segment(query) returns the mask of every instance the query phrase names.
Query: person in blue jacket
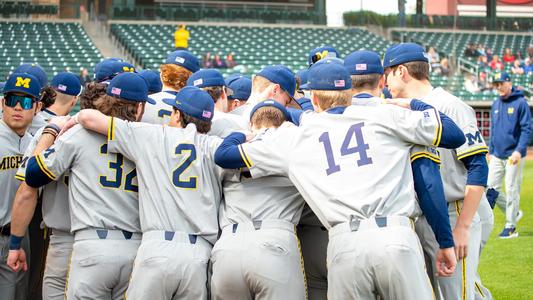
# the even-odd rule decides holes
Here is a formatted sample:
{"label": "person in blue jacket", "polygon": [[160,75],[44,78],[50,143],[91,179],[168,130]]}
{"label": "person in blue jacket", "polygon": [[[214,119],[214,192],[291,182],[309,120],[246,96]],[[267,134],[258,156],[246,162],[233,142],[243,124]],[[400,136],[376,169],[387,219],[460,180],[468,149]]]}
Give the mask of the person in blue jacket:
{"label": "person in blue jacket", "polygon": [[[506,225],[498,237],[502,238],[513,238],[519,236],[516,229],[517,221],[523,215],[519,209],[520,197],[520,190],[522,181],[528,142],[531,134],[531,115],[529,106],[522,91],[513,86],[509,74],[503,72],[495,74],[493,85],[498,92],[500,96],[492,105],[491,121],[491,138],[489,144],[489,155],[490,161],[489,166],[488,189],[492,188],[499,192],[496,202],[506,216]],[[502,182],[505,176],[505,194],[502,189]]]}

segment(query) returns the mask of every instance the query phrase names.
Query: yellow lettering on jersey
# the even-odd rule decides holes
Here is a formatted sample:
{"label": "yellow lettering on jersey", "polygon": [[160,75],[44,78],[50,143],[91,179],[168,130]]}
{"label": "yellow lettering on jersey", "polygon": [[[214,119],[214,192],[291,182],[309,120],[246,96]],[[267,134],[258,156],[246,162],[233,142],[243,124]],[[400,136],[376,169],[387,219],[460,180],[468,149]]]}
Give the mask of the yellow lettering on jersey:
{"label": "yellow lettering on jersey", "polygon": [[14,169],[18,169],[21,164],[22,164],[23,156],[7,156],[3,157],[0,163],[0,171],[4,171]]}
{"label": "yellow lettering on jersey", "polygon": [[29,88],[30,86],[29,87],[31,80],[30,78],[17,77],[16,80],[15,86],[19,87],[23,86],[25,88]]}

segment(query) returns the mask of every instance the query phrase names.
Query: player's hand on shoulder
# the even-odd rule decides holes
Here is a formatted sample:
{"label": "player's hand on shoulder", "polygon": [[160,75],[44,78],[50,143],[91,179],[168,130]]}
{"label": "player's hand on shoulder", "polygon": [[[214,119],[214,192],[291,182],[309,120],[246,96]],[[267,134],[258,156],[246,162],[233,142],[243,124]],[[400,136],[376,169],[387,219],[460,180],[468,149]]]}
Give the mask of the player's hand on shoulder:
{"label": "player's hand on shoulder", "polygon": [[384,101],[386,104],[390,104],[402,107],[408,109],[412,108],[411,107],[411,103],[412,99],[400,98],[395,98],[391,99],[384,99]]}
{"label": "player's hand on shoulder", "polygon": [[16,250],[9,250],[9,252],[7,260],[7,265],[15,272],[24,271],[25,273],[28,269],[28,268],[25,251],[23,249],[20,249]]}
{"label": "player's hand on shoulder", "polygon": [[59,134],[60,137],[62,135],[71,128],[78,124],[77,115],[77,113],[75,116],[68,119],[63,126],[60,133]]}
{"label": "player's hand on shoulder", "polygon": [[457,263],[457,258],[455,254],[455,250],[452,246],[451,248],[439,249],[437,252],[436,267],[437,271],[437,275],[443,277],[448,277],[452,276],[455,270]]}
{"label": "player's hand on shoulder", "polygon": [[71,118],[70,116],[57,116],[55,117],[54,117],[49,120],[49,124],[58,126],[61,130],[64,127]]}

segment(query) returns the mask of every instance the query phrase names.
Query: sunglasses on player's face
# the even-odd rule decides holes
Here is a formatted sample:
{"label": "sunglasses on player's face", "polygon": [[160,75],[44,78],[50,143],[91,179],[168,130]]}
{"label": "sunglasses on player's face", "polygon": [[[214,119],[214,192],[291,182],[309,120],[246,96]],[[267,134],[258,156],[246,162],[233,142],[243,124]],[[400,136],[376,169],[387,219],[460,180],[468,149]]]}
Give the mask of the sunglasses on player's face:
{"label": "sunglasses on player's face", "polygon": [[5,105],[13,108],[17,106],[17,104],[21,104],[20,105],[23,110],[28,110],[32,109],[34,104],[36,101],[34,98],[26,96],[18,95],[10,94],[12,95],[7,95],[5,98]]}

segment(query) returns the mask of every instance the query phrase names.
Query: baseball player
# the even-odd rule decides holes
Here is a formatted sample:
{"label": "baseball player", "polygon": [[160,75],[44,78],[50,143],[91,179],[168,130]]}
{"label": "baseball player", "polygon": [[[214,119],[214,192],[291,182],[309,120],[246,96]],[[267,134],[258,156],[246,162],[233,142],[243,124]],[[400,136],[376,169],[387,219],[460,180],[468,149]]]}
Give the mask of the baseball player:
{"label": "baseball player", "polygon": [[[271,175],[288,176],[329,232],[328,259],[328,299],[371,299],[377,297],[399,299],[430,299],[433,294],[425,271],[422,253],[411,219],[416,210],[416,204],[409,158],[410,147],[414,144],[438,145],[440,140],[450,139],[448,130],[443,130],[439,113],[429,105],[413,100],[410,106],[416,111],[400,109],[395,107],[351,106],[351,78],[344,66],[334,63],[314,65],[309,72],[308,86],[312,91],[312,102],[318,114],[303,114],[299,127],[278,129],[260,140],[240,145],[235,145],[246,140],[244,135],[232,141],[227,137],[217,151],[216,157],[227,157],[223,160],[216,159],[216,163],[224,167],[247,166],[253,178]],[[452,125],[454,138],[461,131]],[[358,184],[347,184],[344,178],[348,178]],[[448,144],[452,147],[460,143],[453,141]]]}
{"label": "baseball player", "polygon": [[[133,263],[141,238],[139,214],[137,175],[134,163],[120,154],[115,154],[109,150],[109,145],[104,137],[78,126],[67,132],[50,147],[42,153],[29,159],[26,172],[26,183],[32,187],[39,187],[58,179],[69,170],[69,201],[71,220],[71,232],[75,235],[68,275],[66,297],[70,299],[122,299],[128,285]],[[148,88],[144,79],[135,73],[122,73],[113,78],[110,82],[105,95],[93,103],[95,107],[108,115],[133,121],[140,118],[145,101],[151,101],[148,97]],[[58,134],[59,128],[46,132],[53,136]]]}
{"label": "baseball player", "polygon": [[187,82],[187,86],[192,86],[200,88],[209,93],[215,104],[215,110],[212,122],[211,129],[208,134],[224,138],[232,132],[246,128],[246,123],[242,117],[228,113],[228,95],[233,94],[233,91],[228,88],[221,73],[215,69],[201,69],[190,76]]}
{"label": "baseball player", "polygon": [[[492,105],[491,121],[491,137],[489,145],[490,158],[488,187],[493,188],[500,193],[496,203],[506,215],[506,222],[502,231],[499,235],[500,238],[511,238],[519,236],[516,227],[520,212],[519,206],[520,202],[520,191],[525,163],[525,157],[527,153],[527,147],[531,133],[531,113],[523,92],[513,87],[509,74],[503,72],[495,74],[493,84],[500,96]],[[502,190],[502,182],[505,176],[506,194]]]}
{"label": "baseball player", "polygon": [[237,108],[246,103],[246,102],[250,96],[251,92],[252,81],[248,78],[241,75],[231,77],[225,78],[225,85],[234,93],[227,95],[228,101],[228,111],[230,112]]}
{"label": "baseball player", "polygon": [[103,60],[95,65],[94,72],[95,82],[102,82],[107,83],[111,80],[117,75],[121,73],[128,72],[136,72],[135,67],[131,64],[120,59],[116,58],[109,58]]}
{"label": "baseball player", "polygon": [[[459,99],[440,88],[433,88],[429,81],[429,66],[427,56],[422,47],[412,42],[391,46],[387,51],[384,58],[384,66],[386,70],[386,83],[393,97],[411,98],[422,99],[453,119],[463,131],[467,141],[455,150],[439,149],[441,156],[441,170],[453,233],[456,253],[459,262],[453,276],[448,278],[432,278],[437,297],[445,299],[474,299],[475,291],[475,276],[478,264],[481,235],[480,221],[477,212],[480,201],[487,201],[484,197],[484,193],[488,171],[485,155],[488,150],[477,127],[477,123],[473,109]],[[417,229],[425,250],[434,263],[429,265],[434,267],[438,246],[426,223],[417,223]],[[429,276],[434,276],[431,271]]]}
{"label": "baseball player", "polygon": [[[304,204],[304,200],[288,178],[281,176],[269,176],[253,180],[247,170],[239,170],[223,181],[224,201],[221,207],[220,227],[223,231],[212,252],[213,274],[211,281],[211,291],[214,299],[306,299],[305,277],[295,227],[300,218]],[[251,113],[250,125],[258,140],[269,128],[277,128],[285,121],[290,119],[289,114],[284,106],[272,100],[267,100],[256,105]]]}
{"label": "baseball player", "polygon": [[136,163],[139,178],[140,202],[140,212],[143,235],[143,239],[137,255],[131,281],[126,295],[127,299],[207,299],[207,267],[212,247],[218,235],[218,212],[221,195],[221,186],[222,170],[214,164],[214,153],[222,139],[204,134],[209,131],[214,110],[214,102],[208,93],[196,87],[184,87],[171,99],[164,99],[165,104],[173,106],[169,126],[154,125],[141,123],[129,123],[106,116],[94,110],[80,111],[78,119],[81,125],[108,136],[109,151],[119,152],[130,158]]}
{"label": "baseball player", "polygon": [[[68,176],[63,176],[59,181],[50,183],[44,187],[42,195],[42,214],[45,225],[51,231],[50,242],[47,253],[42,290],[43,299],[64,299],[64,295],[68,263],[71,253],[74,239],[70,232],[70,224],[68,200]],[[23,237],[36,208],[38,193],[38,189],[29,186],[24,182],[26,167],[24,162],[16,173],[16,178],[22,181],[14,200],[11,227],[11,235],[17,237]],[[81,89],[81,83],[76,75],[66,72],[58,73],[52,80],[51,86],[57,93],[54,104],[48,108],[50,114],[62,116],[67,115],[74,106]],[[24,270],[26,265],[26,255],[23,249],[10,251],[7,263],[14,271]],[[46,127],[37,131],[35,136],[26,151],[23,162],[33,155],[39,154],[43,149],[35,149]]]}
{"label": "baseball player", "polygon": [[250,113],[254,106],[260,102],[269,99],[274,100],[286,107],[293,101],[296,87],[296,82],[295,77],[291,70],[285,66],[281,65],[274,66],[268,66],[264,68],[253,77],[251,93],[247,103],[233,110],[231,113],[243,116],[248,121]]}
{"label": "baseball player", "polygon": [[[425,218],[430,225],[432,230],[439,245],[437,266],[429,266],[433,269],[439,269],[443,263],[447,267],[445,272],[438,271],[440,276],[450,276],[453,272],[456,262],[453,239],[443,187],[439,169],[440,158],[436,149],[416,145],[411,150],[411,165],[413,172],[416,194],[421,208],[424,215],[420,218]],[[347,55],[343,63],[352,77],[352,105],[367,105],[378,106],[384,101],[380,97],[384,84],[383,67],[379,55],[373,51],[360,50]],[[441,140],[440,147],[448,147]]]}
{"label": "baseball player", "polygon": [[31,140],[31,136],[27,131],[35,114],[41,108],[39,103],[41,86],[37,78],[32,75],[23,73],[13,73],[8,79],[4,87],[3,114],[0,123],[0,142],[2,146],[0,150],[0,189],[4,194],[3,199],[0,203],[0,247],[1,251],[0,270],[0,288],[2,299],[25,299],[28,291],[28,273],[14,273],[6,263],[9,249],[15,249],[24,248],[29,256],[29,239],[21,240],[25,232],[21,236],[16,247],[12,247],[13,238],[9,238],[11,229],[12,200],[20,184],[15,178],[15,174],[22,162],[24,153]]}
{"label": "baseball player", "polygon": [[159,73],[151,70],[144,70],[138,73],[141,76],[147,81],[149,90],[149,95],[150,95],[161,92],[162,90],[162,84],[161,80],[160,75]]}
{"label": "baseball player", "polygon": [[196,56],[185,50],[178,50],[168,54],[165,64],[162,64],[160,68],[161,70],[160,76],[163,87],[161,92],[153,94],[150,97],[157,103],[154,105],[147,105],[141,121],[144,122],[154,124],[167,124],[173,108],[161,100],[175,97],[176,92],[177,92],[186,86],[188,78],[195,72],[199,70],[200,68],[199,62]]}
{"label": "baseball player", "polygon": [[314,64],[322,59],[329,58],[340,58],[339,54],[334,47],[326,45],[327,46],[318,47],[313,49],[309,52],[308,59],[308,64],[310,68],[313,64]]}

